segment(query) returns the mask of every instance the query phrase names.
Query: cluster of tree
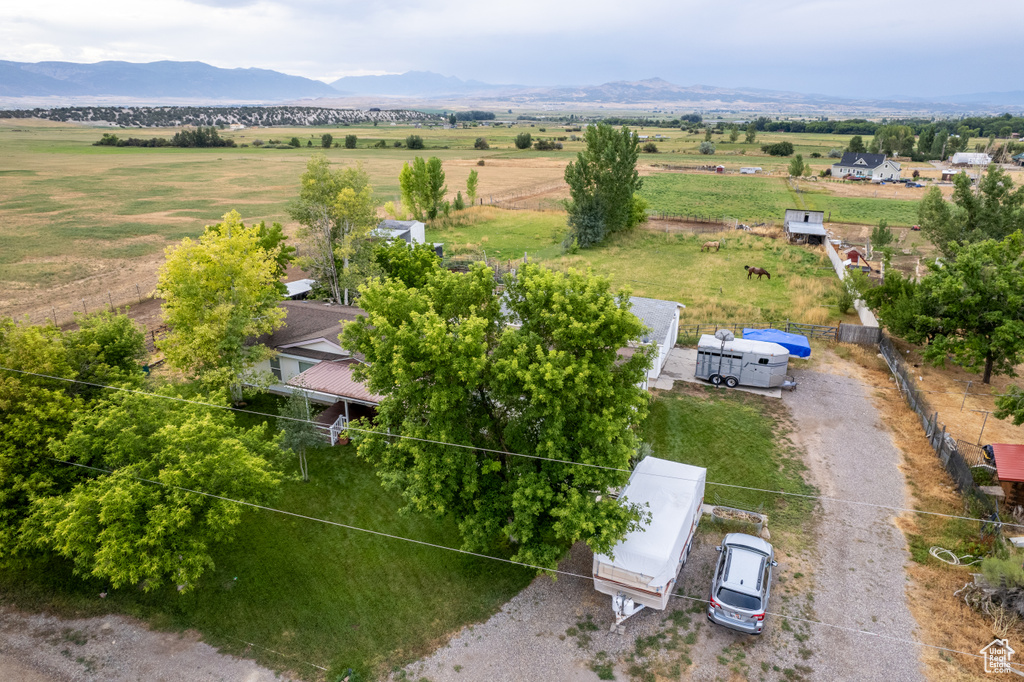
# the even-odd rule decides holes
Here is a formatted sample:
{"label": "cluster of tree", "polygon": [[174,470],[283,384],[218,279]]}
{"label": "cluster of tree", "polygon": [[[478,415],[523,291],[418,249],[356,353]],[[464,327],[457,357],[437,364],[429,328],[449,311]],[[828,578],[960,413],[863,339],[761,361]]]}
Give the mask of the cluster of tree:
{"label": "cluster of tree", "polygon": [[873,288],[865,287],[861,294],[867,303],[878,310],[880,322],[893,333],[913,343],[925,345],[923,356],[930,363],[942,366],[948,359],[969,371],[983,373],[983,383],[989,383],[993,374],[1015,376],[1015,367],[1024,361],[1024,251],[1024,233],[1017,231],[1001,240],[989,239],[968,243],[950,245],[948,258],[930,263],[928,273],[918,284],[906,278],[896,268],[888,268],[882,285]]}
{"label": "cluster of tree", "polygon": [[555,139],[537,139],[533,145],[534,149],[542,151],[561,150],[563,147],[562,143],[554,140]]}
{"label": "cluster of tree", "polygon": [[[237,503],[189,492],[193,490],[263,505],[271,500],[282,478],[275,464],[279,457],[279,442],[262,427],[237,428],[227,407],[223,392],[199,394],[191,387],[167,385],[153,389],[171,401],[139,393],[104,389],[100,385],[136,391],[145,388],[143,332],[126,316],[102,313],[80,318],[78,330],[64,332],[54,327],[16,325],[11,319],[0,320],[0,366],[26,372],[0,370],[0,561],[7,562],[33,557],[60,557],[70,562],[76,574],[108,581],[113,587],[134,586],[150,591],[171,583],[181,592],[191,591],[213,564],[211,553],[219,544],[231,541],[244,509]],[[181,397],[193,398],[208,405],[180,402]]]}
{"label": "cluster of tree", "polygon": [[514,144],[517,149],[529,149],[532,144],[532,135],[526,131],[518,134],[514,139]]}
{"label": "cluster of tree", "polygon": [[456,112],[455,117],[457,121],[469,121],[492,120],[496,118],[495,114],[491,112],[475,110]]}
{"label": "cluster of tree", "polygon": [[945,200],[938,187],[930,188],[920,203],[918,217],[922,232],[946,257],[952,257],[958,248],[988,239],[1000,241],[1012,233],[1024,229],[1024,186],[1014,188],[1013,180],[1008,173],[993,163],[979,181],[976,192],[967,174],[957,174],[954,178],[954,190],[951,203]]}
{"label": "cluster of tree", "polygon": [[773,156],[791,156],[794,152],[794,147],[792,143],[788,141],[783,141],[775,143],[762,145],[761,151]]}
{"label": "cluster of tree", "polygon": [[[368,314],[345,326],[341,344],[367,357],[356,376],[382,397],[375,420],[358,424],[366,432],[354,436],[359,455],[374,465],[384,487],[400,492],[411,511],[457,519],[464,549],[491,552],[496,545],[512,545],[514,560],[553,568],[575,542],[585,540],[594,551],[607,551],[643,518],[643,510],[611,499],[605,492],[622,484],[638,445],[637,429],[648,409],[648,398],[639,387],[651,362],[650,346],[640,345],[635,356],[621,363],[616,350],[639,341],[645,328],[629,310],[628,293],[612,294],[609,279],[579,272],[555,273],[528,263],[506,279],[504,294],[500,293],[492,271],[479,263],[468,273],[453,273],[426,262],[403,275],[373,280],[361,289],[360,304]],[[549,461],[553,459],[596,465],[584,467]],[[390,438],[389,433],[410,436],[416,440]],[[534,460],[502,453],[530,454]]]}
{"label": "cluster of tree", "polygon": [[570,189],[570,199],[567,203],[568,227],[567,244],[584,248],[600,243],[609,234],[630,229],[646,219],[646,203],[638,194],[643,183],[636,169],[639,152],[639,138],[625,126],[620,131],[604,123],[588,126],[584,133],[585,149],[578,153],[576,161],[569,163],[563,176]]}
{"label": "cluster of tree", "polygon": [[670,119],[665,119],[641,117],[606,117],[600,120],[604,123],[616,127],[627,126],[637,128],[645,127],[662,128],[674,128],[687,127],[692,124],[700,124],[703,120],[701,115],[694,113]]}
{"label": "cluster of tree", "polygon": [[146,139],[133,137],[127,138],[120,138],[116,135],[111,133],[104,133],[99,141],[93,143],[93,146],[137,147],[164,147],[171,146],[171,142],[166,138],[161,138],[155,137]]}
{"label": "cluster of tree", "polygon": [[92,145],[97,146],[136,147],[233,147],[237,145],[233,139],[221,137],[215,127],[201,127],[194,130],[184,130],[177,133],[170,139],[154,137],[149,139],[135,138],[120,138],[116,135],[111,133],[104,133],[101,139]]}
{"label": "cluster of tree", "polygon": [[171,140],[171,146],[180,147],[235,147],[235,142],[233,139],[220,137],[217,128],[212,127],[201,127],[191,130],[183,130],[176,133]]}
{"label": "cluster of tree", "polygon": [[286,106],[200,107],[169,106],[163,107],[111,107],[87,106],[83,107],[63,107],[0,111],[0,118],[34,118],[65,122],[107,122],[124,127],[224,126],[235,124],[250,126],[304,126],[347,125],[363,123],[418,122],[438,121],[439,115],[409,110],[365,110]]}

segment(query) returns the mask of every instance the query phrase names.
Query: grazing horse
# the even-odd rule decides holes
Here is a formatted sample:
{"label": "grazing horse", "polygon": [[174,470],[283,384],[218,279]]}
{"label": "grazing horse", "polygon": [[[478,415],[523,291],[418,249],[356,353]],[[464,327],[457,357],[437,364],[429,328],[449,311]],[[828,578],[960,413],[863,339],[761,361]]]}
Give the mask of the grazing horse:
{"label": "grazing horse", "polygon": [[701,249],[702,253],[706,248],[709,253],[711,248],[715,248],[716,252],[720,249],[720,241],[707,241],[702,245]]}
{"label": "grazing horse", "polygon": [[744,268],[748,273],[748,281],[754,273],[758,276],[758,280],[760,280],[762,276],[767,276],[770,281],[771,277],[770,273],[766,270],[762,268],[756,267],[744,266]]}

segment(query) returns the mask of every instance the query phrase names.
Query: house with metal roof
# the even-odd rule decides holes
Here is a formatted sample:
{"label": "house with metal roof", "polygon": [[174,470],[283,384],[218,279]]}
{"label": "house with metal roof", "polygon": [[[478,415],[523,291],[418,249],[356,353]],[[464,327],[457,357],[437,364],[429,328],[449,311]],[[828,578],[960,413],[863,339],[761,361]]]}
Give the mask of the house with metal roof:
{"label": "house with metal roof", "polygon": [[868,178],[876,181],[900,179],[901,168],[900,164],[887,158],[885,154],[875,154],[855,152],[845,152],[839,162],[832,166],[832,178],[843,178],[847,176],[852,176],[860,178]]}
{"label": "house with metal roof", "polygon": [[789,243],[818,245],[823,244],[827,235],[823,225],[825,212],[796,209],[787,209],[784,216],[783,225],[784,232]]}
{"label": "house with metal roof", "polygon": [[966,152],[956,152],[951,159],[950,163],[955,166],[986,166],[992,163],[992,157],[986,153]]}
{"label": "house with metal roof", "polygon": [[415,220],[393,220],[389,219],[381,222],[374,231],[380,236],[395,239],[400,239],[409,244],[425,243],[425,223]]}
{"label": "house with metal roof", "polygon": [[266,390],[277,395],[288,395],[301,389],[311,402],[328,406],[315,419],[334,444],[347,426],[350,419],[371,415],[381,399],[353,377],[353,370],[364,361],[362,357],[343,348],[338,341],[343,322],[351,321],[364,313],[359,307],[331,305],[316,301],[287,300],[279,304],[286,311],[285,326],[253,340],[276,351],[277,355],[254,366],[254,374],[273,375],[275,382]]}

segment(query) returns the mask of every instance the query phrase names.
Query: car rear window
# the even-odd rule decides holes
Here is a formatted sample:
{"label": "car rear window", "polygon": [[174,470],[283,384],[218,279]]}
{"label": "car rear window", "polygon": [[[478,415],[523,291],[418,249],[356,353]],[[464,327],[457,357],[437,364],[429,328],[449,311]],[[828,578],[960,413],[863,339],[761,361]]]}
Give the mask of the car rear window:
{"label": "car rear window", "polygon": [[723,587],[719,590],[717,599],[724,604],[730,606],[740,609],[749,610],[759,610],[761,606],[761,601],[759,597],[752,596],[731,590]]}

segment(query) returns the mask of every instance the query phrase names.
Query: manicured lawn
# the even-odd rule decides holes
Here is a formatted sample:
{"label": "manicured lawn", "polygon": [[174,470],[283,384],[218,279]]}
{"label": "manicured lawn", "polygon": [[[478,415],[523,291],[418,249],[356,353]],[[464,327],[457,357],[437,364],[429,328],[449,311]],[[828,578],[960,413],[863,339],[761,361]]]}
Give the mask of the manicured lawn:
{"label": "manicured lawn", "polygon": [[[814,489],[803,481],[804,466],[790,441],[781,404],[757,396],[707,387],[687,392],[680,391],[662,392],[652,404],[650,414],[643,427],[644,440],[652,446],[654,456],[707,468],[707,479],[711,481],[770,490],[814,494]],[[707,485],[705,501],[715,505],[717,496],[724,505],[753,510],[762,504],[773,526],[793,530],[806,519],[812,504],[798,499],[719,486]]]}
{"label": "manicured lawn", "polygon": [[[109,587],[97,581],[75,579],[63,562],[35,563],[18,570],[0,570],[0,597],[30,609],[50,606],[62,612],[94,614],[113,611],[135,614],[163,628],[199,630],[210,644],[313,679],[321,672],[305,663],[329,667],[335,673],[351,668],[369,676],[428,652],[463,625],[485,619],[530,582],[534,572],[498,562],[475,558],[266,511],[248,511],[233,544],[215,552],[216,567],[194,593],[180,597],[172,587],[146,595],[135,589],[112,590],[105,601],[96,596]],[[433,520],[417,514],[400,515],[401,499],[381,489],[371,467],[356,458],[353,446],[323,449],[309,455],[311,482],[289,481],[275,506],[279,509],[442,545],[459,547],[460,539],[454,520]],[[237,640],[255,643],[264,649],[248,649]],[[268,403],[259,400],[255,409],[264,410]]]}

